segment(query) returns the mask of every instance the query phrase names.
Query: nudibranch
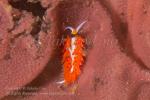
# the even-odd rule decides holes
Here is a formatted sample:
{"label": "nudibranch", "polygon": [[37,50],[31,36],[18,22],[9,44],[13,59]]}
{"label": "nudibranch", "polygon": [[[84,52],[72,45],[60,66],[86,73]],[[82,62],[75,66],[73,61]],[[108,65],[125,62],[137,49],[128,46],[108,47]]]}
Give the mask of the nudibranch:
{"label": "nudibranch", "polygon": [[81,35],[80,33],[79,35],[79,31],[86,22],[85,20],[84,22],[82,22],[79,26],[78,24],[77,28],[73,28],[69,26],[64,29],[66,30],[70,30],[71,32],[71,33],[69,36],[68,34],[65,40],[64,39],[63,52],[62,60],[63,70],[63,74],[64,80],[59,82],[58,83],[62,84],[63,83],[67,85],[74,83],[78,78],[81,72],[80,66],[81,67],[83,65],[85,54],[85,50],[84,48],[85,44],[85,40]]}

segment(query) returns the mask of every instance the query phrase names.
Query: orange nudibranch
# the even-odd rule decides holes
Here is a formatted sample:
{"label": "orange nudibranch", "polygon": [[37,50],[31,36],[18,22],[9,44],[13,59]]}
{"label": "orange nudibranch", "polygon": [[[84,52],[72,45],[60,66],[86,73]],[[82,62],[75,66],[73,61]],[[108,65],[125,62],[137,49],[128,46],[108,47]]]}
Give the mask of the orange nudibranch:
{"label": "orange nudibranch", "polygon": [[83,22],[75,29],[71,27],[66,27],[66,29],[70,29],[71,31],[71,35],[73,36],[70,36],[68,35],[65,40],[64,44],[63,53],[62,61],[63,69],[64,81],[62,81],[66,84],[70,84],[73,83],[77,80],[79,75],[80,75],[81,71],[80,68],[83,64],[84,60],[84,56],[86,56],[84,54],[85,50],[84,52],[85,41],[83,37],[79,34],[78,33],[79,29],[83,26],[85,22]]}

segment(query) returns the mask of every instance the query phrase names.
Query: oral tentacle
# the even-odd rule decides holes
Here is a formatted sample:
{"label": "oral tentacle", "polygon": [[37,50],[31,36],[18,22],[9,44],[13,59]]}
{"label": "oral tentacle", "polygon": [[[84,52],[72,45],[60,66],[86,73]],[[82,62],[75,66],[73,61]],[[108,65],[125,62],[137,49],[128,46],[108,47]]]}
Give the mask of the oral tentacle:
{"label": "oral tentacle", "polygon": [[76,31],[79,32],[79,31],[87,21],[85,21],[83,22],[77,26]]}
{"label": "oral tentacle", "polygon": [[75,29],[70,26],[68,26],[64,29],[66,30],[70,30],[71,32],[72,33]]}

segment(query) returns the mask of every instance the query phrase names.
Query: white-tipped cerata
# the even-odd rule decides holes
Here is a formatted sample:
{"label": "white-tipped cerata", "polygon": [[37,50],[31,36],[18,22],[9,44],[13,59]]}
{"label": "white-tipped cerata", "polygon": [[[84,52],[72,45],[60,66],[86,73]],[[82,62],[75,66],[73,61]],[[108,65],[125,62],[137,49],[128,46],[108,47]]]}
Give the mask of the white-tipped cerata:
{"label": "white-tipped cerata", "polygon": [[87,21],[85,21],[83,22],[77,26],[76,31],[78,32],[83,26]]}

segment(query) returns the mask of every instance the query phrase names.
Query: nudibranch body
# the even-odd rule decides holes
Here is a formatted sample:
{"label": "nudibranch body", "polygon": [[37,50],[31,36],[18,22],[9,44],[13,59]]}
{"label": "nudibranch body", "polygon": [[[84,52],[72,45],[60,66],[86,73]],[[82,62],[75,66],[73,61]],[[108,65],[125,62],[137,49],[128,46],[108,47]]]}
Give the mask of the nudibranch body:
{"label": "nudibranch body", "polygon": [[81,71],[80,68],[82,65],[84,61],[84,55],[85,57],[84,51],[85,53],[84,49],[85,41],[83,37],[79,34],[78,33],[81,28],[85,23],[86,22],[83,22],[75,29],[71,27],[67,27],[65,28],[71,30],[71,37],[69,34],[66,38],[64,44],[63,55],[62,59],[63,71],[64,80],[58,83],[64,83],[68,85],[69,84],[73,83],[77,80],[79,75],[80,75]]}

